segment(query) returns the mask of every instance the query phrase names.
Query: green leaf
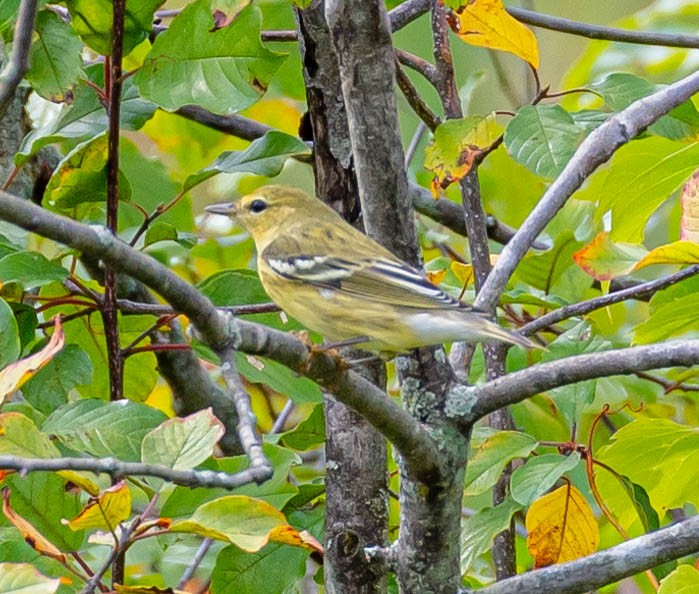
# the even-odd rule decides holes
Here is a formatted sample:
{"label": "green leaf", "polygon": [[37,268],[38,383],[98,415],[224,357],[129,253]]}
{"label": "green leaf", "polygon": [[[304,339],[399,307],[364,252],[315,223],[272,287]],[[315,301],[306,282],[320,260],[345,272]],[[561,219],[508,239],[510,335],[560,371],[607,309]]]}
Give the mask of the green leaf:
{"label": "green leaf", "polygon": [[69,394],[77,385],[86,385],[91,382],[93,375],[93,367],[89,358],[83,349],[76,344],[68,344],[57,354],[22,387],[23,396],[39,411],[48,414],[66,402]]}
{"label": "green leaf", "polygon": [[650,500],[646,491],[643,487],[638,484],[633,482],[628,477],[621,475],[620,481],[629,498],[633,504],[643,525],[644,529],[647,533],[655,531],[660,527],[658,514],[651,505]]}
{"label": "green leaf", "polygon": [[552,178],[561,172],[572,156],[585,135],[584,129],[578,126],[568,112],[558,105],[527,105],[518,111],[517,115],[510,121],[505,131],[504,142],[507,152],[518,162],[540,176]]}
{"label": "green leaf", "polygon": [[616,472],[626,476],[632,481],[642,486],[647,492],[653,508],[662,512],[675,507],[682,507],[686,502],[699,507],[699,493],[695,487],[699,482],[699,433],[695,427],[683,426],[666,419],[638,419],[621,428],[612,437],[612,444],[598,450],[598,458],[613,468]]}
{"label": "green leaf", "polygon": [[267,177],[273,177],[280,173],[287,159],[294,157],[311,155],[310,147],[296,137],[277,131],[269,131],[263,136],[255,140],[243,151],[228,151],[221,154],[213,164],[187,178],[183,189],[188,190],[200,183],[220,173],[250,173]]}
{"label": "green leaf", "polygon": [[38,252],[21,251],[9,254],[0,259],[0,278],[4,284],[15,282],[20,284],[24,290],[29,290],[58,281],[64,280],[68,275],[68,271],[58,264],[54,263]]}
{"label": "green leaf", "polygon": [[[606,104],[616,111],[621,111],[638,99],[649,95],[665,87],[667,85],[657,85],[645,79],[629,73],[612,73],[605,77],[601,82],[591,85],[591,88],[601,94]],[[651,133],[671,139],[694,138],[699,130],[699,113],[690,99],[661,118],[648,129]]]}
{"label": "green leaf", "polygon": [[[14,159],[16,165],[21,166],[33,155],[46,145],[70,139],[92,139],[107,130],[108,118],[104,105],[100,102],[94,89],[86,85],[78,85],[73,92],[73,101],[68,105],[63,105],[60,117],[52,118],[45,124],[33,130],[23,139],[19,150]],[[125,130],[138,130],[152,117],[156,109],[155,105],[141,97],[132,79],[128,77],[123,84],[120,108],[120,127]],[[101,64],[87,69],[90,80],[95,84],[102,87],[104,69]]]}
{"label": "green leaf", "polygon": [[163,413],[149,406],[124,400],[116,402],[106,402],[94,399],[87,399],[74,402],[57,409],[42,425],[42,431],[53,436],[66,446],[74,450],[87,453],[97,457],[105,457],[112,456],[125,461],[141,461],[141,444],[144,436],[166,419]]}
{"label": "green leaf", "polygon": [[212,14],[223,4],[215,0],[197,0],[186,7],[171,23],[168,30],[158,36],[135,80],[141,91],[142,95],[168,110],[175,110],[185,105],[198,105],[212,112],[224,115],[234,114],[256,102],[265,92],[273,75],[286,59],[286,55],[270,51],[263,46],[260,40],[261,15],[257,6],[249,4],[237,13],[232,8],[225,17],[233,20],[217,29]]}
{"label": "green leaf", "polygon": [[[12,309],[4,299],[0,298],[0,369],[2,369],[19,358],[21,349],[19,333],[17,323]],[[2,260],[0,261],[1,266]]]}
{"label": "green leaf", "polygon": [[[548,351],[542,356],[542,361],[554,361],[577,355],[600,352],[611,349],[612,345],[598,335],[592,333],[587,323],[581,322],[556,338],[553,342],[548,345]],[[566,419],[570,428],[579,423],[586,406],[594,400],[598,380],[589,380],[563,386],[550,391],[551,397]]]}
{"label": "green leaf", "polygon": [[519,467],[513,472],[510,483],[512,499],[525,506],[528,506],[545,493],[567,472],[576,467],[580,461],[580,455],[577,451],[567,456],[556,454],[546,454],[529,459],[524,466]]}
{"label": "green leaf", "polygon": [[538,443],[534,437],[517,431],[500,431],[484,439],[471,454],[468,463],[465,482],[465,496],[477,495],[490,489],[498,480],[506,464],[514,459],[527,457],[536,447]]}
{"label": "green leaf", "polygon": [[211,581],[211,594],[256,594],[260,592],[260,584],[264,584],[264,594],[286,594],[305,576],[308,551],[299,548],[271,543],[256,553],[247,553],[234,546],[229,546],[222,550],[217,559]]}
{"label": "green leaf", "polygon": [[699,320],[697,313],[699,306],[699,293],[682,296],[661,306],[653,309],[649,319],[635,327],[633,339],[634,344],[648,344],[662,341],[671,337],[680,336],[690,333],[695,333],[699,331]]}
{"label": "green leaf", "polygon": [[172,240],[173,241],[177,240],[178,234],[177,230],[173,225],[157,221],[147,229],[144,239],[144,246],[149,246],[160,241]]}
{"label": "green leaf", "polygon": [[255,383],[263,383],[290,398],[296,403],[318,403],[322,401],[322,394],[317,384],[310,379],[297,375],[285,366],[272,360],[259,358],[238,352],[237,360],[239,372],[249,381]]}
{"label": "green leaf", "polygon": [[692,594],[699,591],[699,569],[687,564],[681,564],[673,572],[663,579],[657,594]]}
{"label": "green leaf", "polygon": [[612,241],[642,242],[644,229],[652,213],[685,182],[695,170],[699,161],[699,143],[688,144],[655,137],[632,141],[617,151],[611,162],[610,170],[598,194],[599,204],[596,216],[600,217],[611,209],[612,215],[612,224],[610,234]]}
{"label": "green leaf", "polygon": [[[112,0],[67,0],[67,6],[70,12],[72,25],[85,44],[99,54],[104,55],[111,55],[112,35],[113,24],[112,20],[113,10]],[[125,17],[123,49],[124,55],[128,55],[133,48],[146,38],[152,29],[154,11],[166,0],[127,0]]]}
{"label": "green leaf", "polygon": [[325,431],[324,408],[322,404],[318,404],[313,409],[309,417],[300,423],[293,429],[282,434],[281,439],[285,446],[295,449],[304,451],[323,444],[326,436]]}
{"label": "green leaf", "polygon": [[[85,202],[105,202],[107,197],[107,133],[101,134],[78,145],[61,160],[49,181],[45,193],[45,198],[50,206],[60,210],[70,209]],[[119,185],[119,200],[129,200],[131,191],[128,182],[120,172]]]}
{"label": "green leaf", "polygon": [[177,470],[187,470],[195,467],[214,454],[214,446],[224,434],[224,427],[208,408],[183,418],[175,417],[164,422],[145,436],[141,445],[141,462],[165,465]]}
{"label": "green leaf", "polygon": [[493,508],[486,508],[479,511],[473,516],[462,521],[461,540],[461,574],[467,573],[480,555],[492,548],[492,540],[496,535],[509,527],[512,515],[525,507],[508,497],[504,502]]}
{"label": "green leaf", "polygon": [[7,412],[0,414],[0,454],[32,458],[50,458],[60,456],[59,451],[46,434],[39,431],[34,422],[24,415],[17,412]]}
{"label": "green leaf", "polygon": [[241,495],[230,495],[203,504],[196,510],[190,519],[174,521],[170,527],[170,532],[187,532],[232,543],[248,552],[257,552],[267,543],[269,535],[272,529],[287,524],[283,514],[264,501]]}
{"label": "green leaf", "polygon": [[54,594],[60,585],[60,580],[49,578],[43,575],[32,565],[28,563],[19,563],[17,564],[0,562],[0,594]]}
{"label": "green leaf", "polygon": [[37,13],[35,28],[35,37],[31,47],[30,68],[26,75],[26,79],[32,86],[33,90],[46,99],[57,102],[65,101],[67,92],[76,84],[79,79],[85,76],[82,65],[82,44],[69,25],[52,11],[42,10]]}
{"label": "green leaf", "polygon": [[[260,485],[250,484],[233,490],[235,494],[246,495],[265,501],[277,509],[282,509],[299,491],[289,483],[289,474],[292,466],[300,464],[301,460],[298,455],[285,448],[273,444],[265,443],[262,450],[274,469],[272,477]],[[170,517],[185,517],[191,515],[195,509],[203,503],[230,494],[225,489],[193,489],[186,487],[176,487],[163,506],[160,514]],[[215,463],[207,462],[206,466],[215,471],[227,472],[232,474],[244,470],[249,467],[249,458],[245,455],[216,459]]]}
{"label": "green leaf", "polygon": [[37,472],[25,476],[14,474],[6,477],[5,482],[11,490],[10,504],[13,510],[28,521],[45,537],[64,552],[75,551],[81,548],[83,541],[83,530],[73,532],[68,526],[62,524],[62,519],[74,517],[80,511],[81,505],[79,496],[66,490],[66,481],[56,474],[44,472]]}

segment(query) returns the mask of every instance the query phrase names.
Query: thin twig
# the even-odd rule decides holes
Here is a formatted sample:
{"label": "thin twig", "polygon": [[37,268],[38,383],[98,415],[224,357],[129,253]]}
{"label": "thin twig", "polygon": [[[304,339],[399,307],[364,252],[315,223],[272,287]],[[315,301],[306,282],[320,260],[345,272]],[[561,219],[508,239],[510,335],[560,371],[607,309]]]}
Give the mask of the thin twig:
{"label": "thin twig", "polygon": [[630,299],[644,299],[659,291],[699,273],[699,265],[694,265],[673,274],[605,295],[560,308],[542,316],[523,326],[519,331],[525,335],[530,335],[549,326],[572,317],[581,316],[596,310]]}
{"label": "thin twig", "polygon": [[12,50],[9,60],[3,71],[4,75],[0,80],[0,118],[4,115],[5,111],[17,88],[30,66],[30,52],[35,19],[39,0],[22,0],[19,9],[14,31]]}
{"label": "thin twig", "polygon": [[434,132],[440,122],[438,116],[432,111],[424,100],[420,97],[419,93],[401,67],[397,59],[396,62],[396,80],[398,85],[407,101],[413,110],[431,131]]}
{"label": "thin twig", "polygon": [[212,538],[206,537],[201,543],[192,560],[185,570],[177,586],[177,589],[184,590],[188,582],[194,574],[194,573],[208,552],[213,542]]}
{"label": "thin twig", "polygon": [[230,490],[258,481],[258,474],[249,469],[233,474],[206,470],[179,470],[163,465],[125,462],[112,458],[101,458],[67,457],[47,459],[27,458],[5,455],[1,455],[0,460],[0,469],[15,470],[23,474],[39,471],[49,471],[56,472],[66,470],[91,472],[97,474],[106,473],[115,480],[129,476],[149,476],[159,478],[177,485],[189,487],[221,488]]}
{"label": "thin twig", "polygon": [[507,11],[515,18],[521,22],[531,25],[559,32],[572,34],[598,40],[604,40],[636,44],[686,48],[694,49],[699,48],[699,37],[677,33],[661,33],[642,31],[634,31],[578,22],[563,18],[547,15],[517,7],[508,7]]}
{"label": "thin twig", "polygon": [[279,433],[283,430],[286,423],[291,413],[294,409],[295,405],[292,399],[290,397],[286,403],[284,407],[275,421],[270,431],[271,434],[275,434]]}
{"label": "thin twig", "polygon": [[433,85],[435,84],[437,72],[435,66],[426,60],[406,51],[397,48],[394,50],[399,63],[417,72]]}

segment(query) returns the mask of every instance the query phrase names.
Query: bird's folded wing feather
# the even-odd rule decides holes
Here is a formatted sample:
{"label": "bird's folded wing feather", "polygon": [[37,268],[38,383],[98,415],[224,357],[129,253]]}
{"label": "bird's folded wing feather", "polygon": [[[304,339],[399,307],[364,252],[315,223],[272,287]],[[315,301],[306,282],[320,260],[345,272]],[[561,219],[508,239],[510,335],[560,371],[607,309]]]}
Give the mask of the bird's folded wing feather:
{"label": "bird's folded wing feather", "polygon": [[470,307],[451,297],[424,278],[421,273],[401,261],[378,258],[359,258],[350,260],[337,256],[326,256],[306,254],[290,255],[275,255],[276,250],[272,246],[261,255],[270,269],[283,278],[308,283],[318,287],[342,292],[378,302],[420,309],[451,308],[470,309]]}

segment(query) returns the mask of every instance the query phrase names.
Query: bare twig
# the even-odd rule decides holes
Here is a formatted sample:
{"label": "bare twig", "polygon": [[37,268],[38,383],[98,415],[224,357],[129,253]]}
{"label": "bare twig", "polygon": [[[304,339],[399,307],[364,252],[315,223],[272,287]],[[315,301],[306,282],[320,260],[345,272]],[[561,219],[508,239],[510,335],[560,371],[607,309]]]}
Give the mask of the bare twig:
{"label": "bare twig", "polygon": [[675,273],[652,281],[645,282],[629,288],[560,308],[538,318],[520,328],[520,332],[525,335],[530,335],[549,326],[569,318],[584,315],[588,313],[628,299],[641,299],[699,273],[699,265],[694,265]]}
{"label": "bare twig", "polygon": [[661,33],[642,31],[635,31],[578,22],[563,18],[543,14],[517,7],[508,7],[507,11],[515,18],[521,22],[535,26],[559,32],[572,34],[598,40],[604,40],[637,44],[699,49],[699,37],[677,33]]}
{"label": "bare twig", "polygon": [[184,117],[225,133],[247,140],[251,141],[261,137],[272,128],[248,118],[239,115],[223,116],[214,114],[198,106],[191,105],[179,108],[175,113]]}
{"label": "bare twig", "polygon": [[65,470],[92,472],[96,474],[106,474],[115,479],[130,476],[147,476],[156,477],[181,486],[232,489],[258,481],[257,473],[250,468],[234,474],[205,470],[178,470],[161,465],[125,462],[112,458],[74,458],[70,457],[46,459],[26,458],[3,455],[0,459],[0,468],[16,470],[22,473],[41,471],[51,471],[55,472]]}
{"label": "bare twig", "polygon": [[412,109],[430,130],[434,132],[440,122],[439,118],[430,108],[420,95],[408,77],[402,69],[399,62],[396,60],[396,81],[404,96]]}
{"label": "bare twig", "polygon": [[178,584],[177,589],[184,590],[189,580],[194,574],[194,573],[208,552],[213,542],[212,538],[207,537],[203,539],[198,549],[189,565],[187,567]]}
{"label": "bare twig", "polygon": [[453,416],[472,423],[498,409],[519,402],[544,391],[590,379],[618,375],[626,375],[656,369],[672,367],[687,367],[699,364],[699,340],[675,341],[574,356],[541,364],[501,377],[478,386],[465,387],[461,386],[455,390],[449,404]]}
{"label": "bare twig", "polygon": [[4,114],[8,104],[12,98],[16,89],[29,68],[31,41],[38,4],[38,0],[22,0],[19,8],[17,20],[15,25],[12,51],[8,62],[3,70],[3,75],[0,79],[0,118]]}

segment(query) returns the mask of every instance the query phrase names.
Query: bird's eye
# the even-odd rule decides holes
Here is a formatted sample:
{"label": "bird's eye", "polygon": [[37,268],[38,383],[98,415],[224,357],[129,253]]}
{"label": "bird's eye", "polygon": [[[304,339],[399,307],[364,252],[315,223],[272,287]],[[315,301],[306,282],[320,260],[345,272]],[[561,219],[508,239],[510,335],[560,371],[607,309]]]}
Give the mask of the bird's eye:
{"label": "bird's eye", "polygon": [[249,210],[253,213],[259,213],[263,211],[267,208],[267,204],[264,200],[260,199],[256,199],[251,202],[249,206]]}

